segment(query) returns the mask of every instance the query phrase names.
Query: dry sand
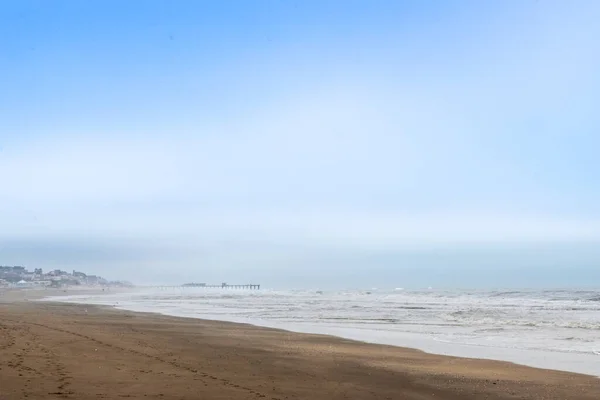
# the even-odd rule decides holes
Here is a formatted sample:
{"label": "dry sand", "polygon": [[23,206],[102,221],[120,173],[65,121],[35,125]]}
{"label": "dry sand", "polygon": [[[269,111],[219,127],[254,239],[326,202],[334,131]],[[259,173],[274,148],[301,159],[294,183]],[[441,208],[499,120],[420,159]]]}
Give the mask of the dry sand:
{"label": "dry sand", "polygon": [[[600,379],[583,375],[530,368],[503,362],[467,359],[427,354],[416,350],[356,342],[327,336],[300,334],[245,325],[118,311],[102,307],[24,301],[28,296],[4,293],[4,303],[0,303],[0,399],[160,399],[370,399],[591,399],[600,400]],[[6,302],[18,298],[19,302]]]}

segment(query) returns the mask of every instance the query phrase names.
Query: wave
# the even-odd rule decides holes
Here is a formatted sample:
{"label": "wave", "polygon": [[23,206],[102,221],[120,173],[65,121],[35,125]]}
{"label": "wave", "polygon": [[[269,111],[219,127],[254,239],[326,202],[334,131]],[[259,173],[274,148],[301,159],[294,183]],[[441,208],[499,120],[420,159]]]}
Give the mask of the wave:
{"label": "wave", "polygon": [[491,292],[489,295],[489,297],[501,297],[517,295],[521,295],[526,294],[526,292],[520,291],[494,291],[496,292]]}
{"label": "wave", "polygon": [[540,328],[563,328],[591,330],[600,330],[600,320],[586,322],[580,321],[533,320],[519,319],[500,319],[493,316],[481,317],[477,318],[469,314],[456,316],[456,312],[447,320],[458,322],[465,326],[499,326],[506,326]]}

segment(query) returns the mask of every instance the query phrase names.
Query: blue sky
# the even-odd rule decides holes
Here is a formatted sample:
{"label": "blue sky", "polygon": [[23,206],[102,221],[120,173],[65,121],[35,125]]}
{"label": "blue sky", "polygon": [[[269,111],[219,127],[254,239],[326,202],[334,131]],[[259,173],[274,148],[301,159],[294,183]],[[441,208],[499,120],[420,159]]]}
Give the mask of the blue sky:
{"label": "blue sky", "polygon": [[[79,268],[142,281],[255,278],[280,286],[300,281],[307,285],[341,276],[345,285],[405,278],[409,269],[415,285],[426,285],[433,271],[445,271],[435,285],[443,285],[451,275],[462,276],[466,285],[486,285],[494,281],[473,270],[503,273],[525,268],[548,271],[548,285],[563,283],[566,275],[576,284],[600,278],[596,272],[600,256],[594,245],[600,241],[599,127],[600,81],[600,5],[593,1],[537,1],[256,1],[250,2],[142,1],[33,1],[5,2],[0,13],[0,175],[0,264]],[[490,257],[507,261],[489,264]]]}

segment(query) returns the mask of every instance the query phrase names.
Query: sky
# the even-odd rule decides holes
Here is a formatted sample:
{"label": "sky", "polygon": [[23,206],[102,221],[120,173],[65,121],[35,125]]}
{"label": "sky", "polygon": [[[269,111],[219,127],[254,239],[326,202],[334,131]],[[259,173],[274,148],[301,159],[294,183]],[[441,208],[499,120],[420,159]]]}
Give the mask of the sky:
{"label": "sky", "polygon": [[596,157],[600,142],[600,24],[600,3],[593,1],[332,1],[56,1],[5,1],[0,10],[0,236],[0,265],[74,269],[139,283],[258,282],[268,287],[449,286],[454,287],[600,285],[600,158]]}

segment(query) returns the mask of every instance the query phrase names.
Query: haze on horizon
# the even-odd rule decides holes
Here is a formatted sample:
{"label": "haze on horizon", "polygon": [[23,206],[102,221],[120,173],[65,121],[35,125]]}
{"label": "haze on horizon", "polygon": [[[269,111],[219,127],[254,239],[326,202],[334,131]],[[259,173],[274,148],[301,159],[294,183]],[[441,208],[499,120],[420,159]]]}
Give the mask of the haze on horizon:
{"label": "haze on horizon", "polygon": [[128,279],[137,283],[197,281],[243,283],[253,281],[268,287],[383,287],[600,286],[600,185],[598,181],[600,137],[600,24],[600,3],[592,1],[444,1],[328,1],[292,2],[95,1],[7,2],[0,13],[0,248],[0,265],[87,270],[113,279]]}

